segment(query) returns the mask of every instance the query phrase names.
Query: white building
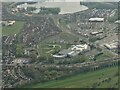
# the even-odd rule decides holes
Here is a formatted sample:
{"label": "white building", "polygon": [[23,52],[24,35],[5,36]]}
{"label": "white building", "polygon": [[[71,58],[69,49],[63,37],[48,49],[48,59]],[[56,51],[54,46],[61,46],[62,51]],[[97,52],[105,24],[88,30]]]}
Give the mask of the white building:
{"label": "white building", "polygon": [[13,61],[11,61],[15,64],[28,64],[29,63],[31,59],[29,58],[17,58]]}
{"label": "white building", "polygon": [[88,47],[88,45],[86,44],[82,45],[73,45],[71,49],[71,50],[80,51],[86,50]]}
{"label": "white building", "polygon": [[120,24],[120,20],[118,20],[114,22],[116,23],[114,24]]}
{"label": "white building", "polygon": [[68,56],[66,55],[56,55],[58,54],[52,56],[55,58],[64,58]]}
{"label": "white building", "polygon": [[118,43],[116,42],[114,43],[104,44],[104,46],[111,50],[119,48],[118,47]]}
{"label": "white building", "polygon": [[102,31],[97,31],[99,32],[96,31],[94,32],[89,33],[92,35],[96,35],[104,32]]}
{"label": "white building", "polygon": [[100,22],[104,22],[104,18],[90,18],[89,21],[94,22],[95,21]]}
{"label": "white building", "polygon": [[8,21],[8,26],[13,25],[15,22],[16,21]]}
{"label": "white building", "polygon": [[68,56],[74,56],[79,55],[77,54],[84,52],[82,51],[86,51],[90,49],[90,47],[86,44],[82,45],[72,45],[71,48],[67,49],[68,50],[64,50],[60,52],[58,53],[60,54],[56,54],[52,56],[55,58],[64,58]]}

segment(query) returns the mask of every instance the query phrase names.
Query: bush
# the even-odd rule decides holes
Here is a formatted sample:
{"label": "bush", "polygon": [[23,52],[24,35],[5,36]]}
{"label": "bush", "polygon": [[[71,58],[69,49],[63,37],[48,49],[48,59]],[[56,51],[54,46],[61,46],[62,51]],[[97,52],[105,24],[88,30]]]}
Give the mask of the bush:
{"label": "bush", "polygon": [[40,8],[41,10],[39,14],[59,14],[60,10],[60,8],[48,8],[42,7]]}

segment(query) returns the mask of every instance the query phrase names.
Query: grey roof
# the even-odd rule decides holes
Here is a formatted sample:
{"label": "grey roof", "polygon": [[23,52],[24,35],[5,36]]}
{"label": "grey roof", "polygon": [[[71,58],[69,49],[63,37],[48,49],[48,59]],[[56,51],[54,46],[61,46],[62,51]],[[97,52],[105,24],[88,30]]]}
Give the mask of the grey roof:
{"label": "grey roof", "polygon": [[60,50],[59,54],[65,54],[66,55],[70,52],[72,51],[70,49],[66,49],[61,51]]}

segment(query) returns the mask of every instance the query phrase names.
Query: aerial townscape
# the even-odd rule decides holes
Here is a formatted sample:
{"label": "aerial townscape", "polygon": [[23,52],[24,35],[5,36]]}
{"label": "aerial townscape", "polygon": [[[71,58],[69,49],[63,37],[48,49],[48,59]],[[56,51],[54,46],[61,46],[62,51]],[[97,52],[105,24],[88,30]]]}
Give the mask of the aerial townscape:
{"label": "aerial townscape", "polygon": [[65,0],[58,0],[58,2],[53,2],[56,0],[42,0],[38,2],[34,2],[31,0],[26,2],[2,2],[2,20],[0,20],[0,24],[2,25],[2,60],[0,61],[2,64],[2,87],[5,88],[118,88],[119,84],[118,79],[119,74],[118,70],[119,62],[118,64],[119,58],[119,38],[118,40],[119,32],[119,26],[120,22],[119,15],[119,2],[85,2],[84,0],[80,2],[68,2]]}

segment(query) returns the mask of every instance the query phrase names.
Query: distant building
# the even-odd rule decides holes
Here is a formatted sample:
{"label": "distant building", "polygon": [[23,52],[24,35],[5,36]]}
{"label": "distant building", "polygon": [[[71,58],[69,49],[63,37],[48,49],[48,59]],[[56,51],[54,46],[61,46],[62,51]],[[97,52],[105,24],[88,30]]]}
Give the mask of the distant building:
{"label": "distant building", "polygon": [[8,22],[6,21],[0,21],[0,24],[6,26],[8,25]]}
{"label": "distant building", "polygon": [[81,52],[79,51],[72,51],[68,53],[68,56],[75,56],[79,54]]}
{"label": "distant building", "polygon": [[64,58],[68,56],[74,56],[78,55],[78,54],[91,49],[90,48],[87,44],[83,44],[85,45],[72,45],[71,48],[64,50],[60,51],[58,54],[53,55],[53,57],[58,58]]}
{"label": "distant building", "polygon": [[97,32],[93,32],[89,33],[92,35],[96,35],[104,32],[102,31],[97,31],[99,32],[95,31]]}
{"label": "distant building", "polygon": [[16,22],[14,21],[0,21],[0,25],[1,24],[5,26],[10,26],[14,24]]}
{"label": "distant building", "polygon": [[86,44],[82,45],[73,45],[71,49],[72,50],[78,51],[82,51],[88,49],[88,45]]}
{"label": "distant building", "polygon": [[68,56],[66,55],[61,55],[63,54],[59,55],[61,54],[57,54],[52,56],[55,58],[64,58]]}
{"label": "distant building", "polygon": [[82,45],[73,45],[71,49],[71,52],[68,53],[69,56],[75,56],[81,53],[90,49],[90,47],[86,44]]}
{"label": "distant building", "polygon": [[8,21],[8,26],[10,26],[14,24],[16,22],[14,21]]}
{"label": "distant building", "polygon": [[100,22],[104,22],[104,18],[90,18],[89,21],[92,22],[96,22],[94,21]]}
{"label": "distant building", "polygon": [[111,50],[119,49],[118,48],[118,43],[117,42],[113,42],[115,43],[104,44],[105,47]]}
{"label": "distant building", "polygon": [[26,64],[30,63],[30,58],[18,58],[14,60],[13,63],[16,64]]}
{"label": "distant building", "polygon": [[114,24],[120,24],[120,20],[118,20],[114,22],[116,23]]}
{"label": "distant building", "polygon": [[38,9],[34,10],[33,13],[38,14],[40,11],[39,7]]}
{"label": "distant building", "polygon": [[30,51],[25,49],[24,53],[25,55],[29,55],[30,52],[28,52]]}

